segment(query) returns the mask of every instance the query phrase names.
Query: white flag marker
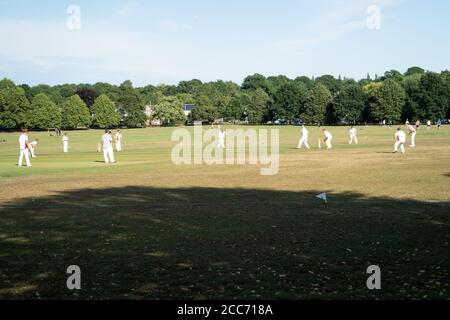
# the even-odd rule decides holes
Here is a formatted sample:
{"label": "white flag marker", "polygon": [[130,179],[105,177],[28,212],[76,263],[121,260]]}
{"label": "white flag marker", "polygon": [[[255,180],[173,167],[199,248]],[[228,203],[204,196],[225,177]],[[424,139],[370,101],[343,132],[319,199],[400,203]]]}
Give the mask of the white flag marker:
{"label": "white flag marker", "polygon": [[322,193],[316,196],[316,197],[324,201],[326,202],[324,203],[328,203],[327,196],[327,194],[326,193]]}

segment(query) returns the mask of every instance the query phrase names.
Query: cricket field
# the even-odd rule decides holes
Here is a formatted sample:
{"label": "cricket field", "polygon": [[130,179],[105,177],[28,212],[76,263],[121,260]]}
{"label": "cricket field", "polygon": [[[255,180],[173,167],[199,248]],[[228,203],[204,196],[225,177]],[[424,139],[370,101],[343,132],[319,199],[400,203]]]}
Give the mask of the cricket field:
{"label": "cricket field", "polygon": [[[45,132],[30,132],[29,139],[40,138],[32,168],[17,168],[19,133],[0,133],[0,299],[420,299],[450,299],[450,127],[422,129],[417,134],[417,148],[407,148],[407,154],[392,154],[395,128],[358,127],[360,145],[348,145],[348,127],[331,127],[335,144],[332,151],[318,150],[319,128],[310,128],[311,151],[296,149],[300,133],[299,127],[262,127],[280,130],[280,167],[277,175],[262,176],[258,165],[174,165],[171,160],[173,128],[158,128],[123,130],[123,153],[116,153],[118,164],[106,165],[97,149],[102,131],[68,131],[71,149],[63,155],[61,138],[50,136]],[[81,268],[81,290],[69,291],[66,285],[68,268],[71,264]],[[381,268],[381,290],[369,290],[367,268],[374,265]],[[328,204],[315,197],[322,192],[328,193]]]}

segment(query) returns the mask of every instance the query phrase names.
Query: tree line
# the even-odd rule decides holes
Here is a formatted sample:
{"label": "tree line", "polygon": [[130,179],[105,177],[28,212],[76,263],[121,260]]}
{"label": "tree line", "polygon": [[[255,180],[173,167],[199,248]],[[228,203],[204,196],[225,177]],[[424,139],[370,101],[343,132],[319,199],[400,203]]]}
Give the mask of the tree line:
{"label": "tree line", "polygon": [[[39,85],[31,87],[25,84],[17,85],[12,80],[4,79],[0,81],[0,129],[17,129],[24,127],[35,129],[57,128],[72,129],[83,127],[94,127],[99,128],[125,126],[132,127],[144,126],[148,120],[157,119],[164,125],[178,125],[190,121],[212,122],[218,119],[226,121],[246,121],[253,124],[260,124],[277,120],[291,122],[300,119],[305,123],[317,124],[378,123],[384,120],[389,122],[438,120],[450,118],[450,71],[444,71],[440,73],[429,72],[419,67],[411,67],[404,73],[394,70],[386,72],[383,76],[372,79],[369,75],[360,81],[328,75],[315,78],[303,76],[292,79],[282,75],[267,77],[257,74],[246,77],[241,85],[231,82],[219,81],[204,83],[199,80],[182,81],[177,85],[166,85],[134,87],[131,81],[125,81],[119,86],[106,83],[87,84]],[[192,104],[196,106],[187,119],[181,107],[185,104]],[[146,106],[151,106],[151,114],[146,113]]]}

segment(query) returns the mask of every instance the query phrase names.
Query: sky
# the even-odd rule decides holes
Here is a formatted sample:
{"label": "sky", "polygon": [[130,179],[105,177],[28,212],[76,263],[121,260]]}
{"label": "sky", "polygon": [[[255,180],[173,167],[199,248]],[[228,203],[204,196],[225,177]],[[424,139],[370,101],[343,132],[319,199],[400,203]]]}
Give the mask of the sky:
{"label": "sky", "polygon": [[0,78],[9,78],[17,83],[38,84],[88,83],[105,82],[117,84],[129,79],[137,86],[164,84],[176,84],[181,80],[199,79],[203,81],[230,80],[240,84],[247,75],[258,73],[266,76],[283,74],[291,78],[304,75],[311,77],[325,74],[360,79],[394,69],[404,72],[412,65],[438,72],[450,68],[450,0],[242,0],[140,0],[134,1],[112,0],[0,0]]}

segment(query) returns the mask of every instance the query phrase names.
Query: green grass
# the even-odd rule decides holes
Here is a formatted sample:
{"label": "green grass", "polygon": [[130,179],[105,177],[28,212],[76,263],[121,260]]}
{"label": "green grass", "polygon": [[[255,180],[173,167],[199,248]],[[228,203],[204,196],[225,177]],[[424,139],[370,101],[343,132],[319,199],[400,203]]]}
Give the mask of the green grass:
{"label": "green grass", "polygon": [[[170,161],[172,128],[124,130],[124,151],[117,155],[118,164],[106,166],[96,148],[102,133],[98,131],[69,132],[71,148],[69,154],[62,154],[62,139],[32,132],[30,138],[39,137],[41,141],[32,168],[18,168],[18,133],[0,133],[0,298],[39,299],[69,298],[82,299],[108,298],[129,299],[216,299],[231,298],[254,299],[449,299],[450,185],[450,128],[444,127],[442,131],[423,129],[418,133],[416,149],[407,148],[407,155],[392,155],[394,128],[359,127],[360,145],[348,146],[347,128],[330,128],[335,137],[333,151],[317,150],[317,141],[321,135],[319,128],[310,128],[312,151],[296,150],[300,128],[287,127],[266,127],[280,130],[280,170],[277,176],[260,176],[259,166],[175,166]],[[366,289],[366,268],[374,264],[382,268],[382,291],[372,293]],[[66,267],[76,264],[82,268],[82,291],[71,292],[66,289]],[[327,205],[314,197],[321,192],[329,192],[330,201]]]}

